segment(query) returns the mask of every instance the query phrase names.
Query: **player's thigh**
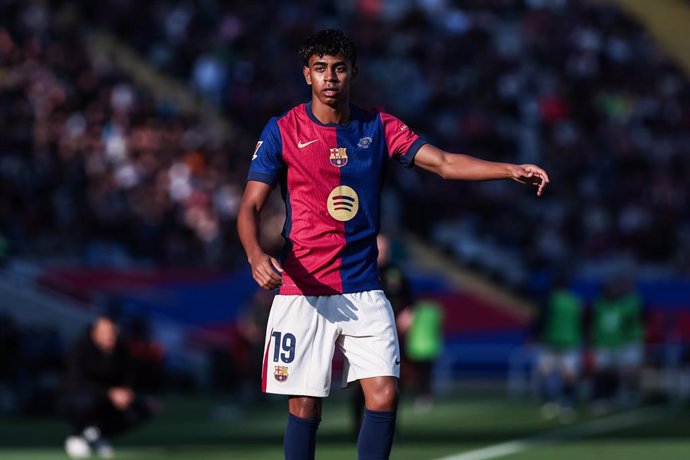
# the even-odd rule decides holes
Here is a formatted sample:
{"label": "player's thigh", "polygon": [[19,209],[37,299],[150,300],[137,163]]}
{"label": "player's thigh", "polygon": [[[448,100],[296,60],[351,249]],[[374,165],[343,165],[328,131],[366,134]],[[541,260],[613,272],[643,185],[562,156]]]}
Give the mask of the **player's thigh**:
{"label": "player's thigh", "polygon": [[355,317],[341,323],[341,335],[337,343],[345,355],[344,382],[350,382],[365,378],[385,376],[399,377],[400,367],[400,351],[392,308],[382,291],[376,290],[344,295],[345,301],[351,303],[350,307],[354,307]]}
{"label": "player's thigh", "polygon": [[321,312],[325,297],[301,296],[279,296],[274,299],[267,327],[262,375],[263,390],[269,393],[323,397],[329,394],[331,375],[331,363],[337,335],[337,327],[325,319]]}

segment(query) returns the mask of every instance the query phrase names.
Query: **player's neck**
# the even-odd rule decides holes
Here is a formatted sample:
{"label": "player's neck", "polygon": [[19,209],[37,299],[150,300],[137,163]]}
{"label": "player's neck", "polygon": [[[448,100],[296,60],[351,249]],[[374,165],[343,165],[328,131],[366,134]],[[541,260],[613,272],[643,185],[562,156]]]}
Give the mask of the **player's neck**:
{"label": "player's neck", "polygon": [[323,103],[316,98],[313,99],[311,107],[314,116],[321,124],[346,124],[350,118],[350,109],[349,102],[345,101],[335,106],[330,106]]}

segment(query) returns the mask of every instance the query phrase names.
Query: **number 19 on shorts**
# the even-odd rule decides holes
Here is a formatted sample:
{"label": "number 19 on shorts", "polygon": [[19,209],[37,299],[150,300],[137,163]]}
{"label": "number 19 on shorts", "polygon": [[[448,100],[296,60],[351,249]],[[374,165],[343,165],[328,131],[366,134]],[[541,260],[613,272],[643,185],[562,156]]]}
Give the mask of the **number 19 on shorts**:
{"label": "number 19 on shorts", "polygon": [[284,363],[291,363],[295,357],[295,353],[296,339],[294,335],[290,333],[282,333],[278,331],[274,331],[271,335],[274,344],[273,351],[273,361],[276,362],[282,361]]}

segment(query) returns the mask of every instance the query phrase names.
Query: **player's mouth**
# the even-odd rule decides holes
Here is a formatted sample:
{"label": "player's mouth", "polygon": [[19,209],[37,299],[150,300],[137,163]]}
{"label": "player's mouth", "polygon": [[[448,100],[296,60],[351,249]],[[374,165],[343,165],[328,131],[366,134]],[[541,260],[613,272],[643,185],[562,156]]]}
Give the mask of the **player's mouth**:
{"label": "player's mouth", "polygon": [[322,90],[322,93],[327,97],[335,97],[339,92],[340,91],[336,88],[326,88]]}

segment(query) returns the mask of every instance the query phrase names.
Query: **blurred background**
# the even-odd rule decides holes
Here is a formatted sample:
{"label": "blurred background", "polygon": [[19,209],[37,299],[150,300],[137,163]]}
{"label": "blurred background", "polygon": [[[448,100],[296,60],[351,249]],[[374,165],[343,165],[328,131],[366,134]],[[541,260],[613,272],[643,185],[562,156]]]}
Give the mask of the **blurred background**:
{"label": "blurred background", "polygon": [[[237,211],[254,145],[267,120],[310,98],[296,50],[307,35],[323,28],[342,28],[359,43],[359,76],[352,101],[365,107],[384,107],[438,147],[497,161],[541,164],[552,182],[542,198],[514,182],[451,183],[413,169],[389,167],[384,194],[383,224],[393,275],[388,296],[403,293],[398,324],[409,354],[401,382],[404,398],[394,459],[443,458],[516,438],[531,437],[566,424],[581,425],[634,410],[641,422],[594,432],[594,440],[549,445],[511,458],[577,458],[605,444],[612,458],[689,458],[687,401],[690,397],[690,67],[690,0],[349,0],[233,1],[209,0],[0,0],[0,456],[4,458],[65,458],[61,445],[69,430],[55,413],[69,349],[98,314],[113,316],[136,365],[142,390],[160,398],[162,408],[152,422],[117,442],[122,457],[279,458],[285,403],[258,393],[263,330],[272,296],[257,291],[235,230]],[[318,452],[331,458],[354,458],[350,393],[334,389],[325,411]],[[277,193],[264,211],[265,246],[275,251],[280,247],[284,208]],[[554,326],[552,308],[558,290],[567,291],[577,312]],[[569,373],[548,360],[567,348],[578,356]],[[437,345],[420,353],[413,342],[427,334]],[[573,331],[567,344],[555,342],[549,330]],[[613,320],[603,314],[625,304]],[[343,358],[334,357],[336,383]]]}

